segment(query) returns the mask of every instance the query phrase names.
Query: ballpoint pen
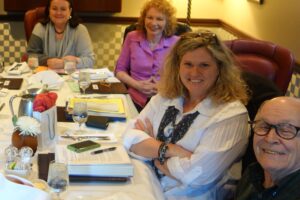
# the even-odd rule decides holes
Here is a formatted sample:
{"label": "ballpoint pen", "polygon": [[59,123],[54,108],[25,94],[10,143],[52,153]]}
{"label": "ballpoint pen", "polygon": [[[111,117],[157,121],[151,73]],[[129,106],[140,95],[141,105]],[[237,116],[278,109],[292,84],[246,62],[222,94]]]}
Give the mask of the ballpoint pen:
{"label": "ballpoint pen", "polygon": [[5,105],[5,103],[2,103],[0,107],[0,112],[2,110]]}
{"label": "ballpoint pen", "polygon": [[107,152],[116,150],[117,147],[108,147],[110,148],[102,149],[91,152],[91,154],[95,155],[96,154]]}

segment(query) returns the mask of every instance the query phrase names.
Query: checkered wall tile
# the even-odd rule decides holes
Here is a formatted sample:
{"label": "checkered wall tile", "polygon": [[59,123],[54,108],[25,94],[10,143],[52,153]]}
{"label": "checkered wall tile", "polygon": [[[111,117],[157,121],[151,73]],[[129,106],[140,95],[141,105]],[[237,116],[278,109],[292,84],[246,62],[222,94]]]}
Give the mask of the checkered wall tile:
{"label": "checkered wall tile", "polygon": [[88,25],[89,32],[91,36],[91,38],[93,42],[94,51],[96,55],[96,62],[95,67],[98,68],[107,67],[112,70],[114,69],[119,55],[123,40],[123,33],[126,27],[125,25],[103,24],[101,24],[96,26],[90,27]]}
{"label": "checkered wall tile", "polygon": [[295,72],[294,72],[291,79],[286,95],[287,96],[291,96],[300,98],[300,74]]}
{"label": "checkered wall tile", "polygon": [[26,40],[14,40],[10,33],[10,24],[8,23],[0,23],[0,55],[3,59],[5,65],[9,65],[16,61],[20,61],[23,54],[26,50]]}
{"label": "checkered wall tile", "polygon": [[[105,24],[94,24],[90,23],[86,24],[92,39],[95,55],[96,53],[96,60],[95,67],[100,68],[104,67],[108,67],[110,70],[114,70],[115,65],[119,55],[123,40],[123,34],[125,29],[127,25]],[[4,59],[5,65],[8,65],[14,62],[14,61],[19,62],[23,54],[26,50],[26,40],[14,40],[10,33],[10,23],[0,23],[0,54]],[[291,96],[300,97],[300,73],[294,73],[291,80],[286,96]],[[191,27],[195,32],[199,29],[208,29],[214,32],[219,35],[222,40],[227,40],[237,38],[235,36],[227,32],[221,28],[207,27]]]}

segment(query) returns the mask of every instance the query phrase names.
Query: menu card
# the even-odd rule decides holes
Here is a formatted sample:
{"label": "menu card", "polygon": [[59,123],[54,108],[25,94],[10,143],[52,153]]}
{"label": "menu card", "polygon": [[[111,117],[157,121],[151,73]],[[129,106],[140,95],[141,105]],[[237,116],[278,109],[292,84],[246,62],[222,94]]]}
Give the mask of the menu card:
{"label": "menu card", "polygon": [[[102,81],[100,82],[93,82],[86,90],[86,94],[98,93],[103,94],[127,94],[128,92],[126,87],[123,83],[119,82],[113,83],[107,83]],[[81,91],[82,93],[82,90]]]}
{"label": "menu card", "polygon": [[3,86],[5,88],[13,90],[18,90],[20,89],[23,82],[23,78],[0,78],[0,89]]}

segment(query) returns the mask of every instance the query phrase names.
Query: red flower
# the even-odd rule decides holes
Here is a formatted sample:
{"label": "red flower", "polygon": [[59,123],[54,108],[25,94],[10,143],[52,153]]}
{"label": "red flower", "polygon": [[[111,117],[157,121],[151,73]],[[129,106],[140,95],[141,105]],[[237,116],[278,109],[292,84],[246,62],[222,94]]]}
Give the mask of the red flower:
{"label": "red flower", "polygon": [[50,108],[55,105],[57,97],[57,94],[52,92],[50,92],[46,93],[38,94],[35,98],[33,104],[33,110],[35,111],[42,112],[49,109]]}

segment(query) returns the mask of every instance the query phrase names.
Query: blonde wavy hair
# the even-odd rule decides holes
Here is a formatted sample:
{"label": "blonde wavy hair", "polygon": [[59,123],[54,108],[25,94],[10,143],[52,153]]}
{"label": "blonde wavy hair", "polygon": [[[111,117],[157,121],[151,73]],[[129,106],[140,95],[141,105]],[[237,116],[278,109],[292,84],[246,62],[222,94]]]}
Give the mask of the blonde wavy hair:
{"label": "blonde wavy hair", "polygon": [[163,36],[165,37],[169,37],[173,35],[175,31],[176,25],[177,20],[175,16],[176,10],[169,1],[165,0],[150,0],[146,2],[141,10],[137,28],[138,30],[142,30],[145,34],[146,32],[145,25],[145,21],[146,15],[149,9],[151,8],[155,8],[166,16],[166,25],[164,30],[163,31]]}
{"label": "blonde wavy hair", "polygon": [[158,85],[159,94],[167,98],[175,98],[181,96],[188,96],[188,92],[179,77],[179,70],[181,59],[187,52],[195,50],[199,48],[205,48],[210,53],[217,63],[219,70],[219,76],[216,81],[215,84],[207,94],[212,98],[213,102],[218,104],[239,100],[246,105],[248,101],[248,87],[241,77],[241,73],[238,67],[234,63],[232,53],[219,39],[214,33],[207,31],[187,33],[181,36],[180,40],[176,43],[166,58],[164,65],[161,71],[161,79]]}

